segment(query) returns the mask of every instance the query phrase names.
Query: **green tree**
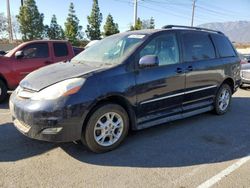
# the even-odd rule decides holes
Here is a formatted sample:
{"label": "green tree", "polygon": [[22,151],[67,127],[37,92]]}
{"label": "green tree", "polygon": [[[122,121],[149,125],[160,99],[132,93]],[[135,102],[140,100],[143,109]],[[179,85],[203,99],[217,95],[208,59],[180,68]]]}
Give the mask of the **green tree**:
{"label": "green tree", "polygon": [[118,25],[116,22],[115,24],[113,18],[111,14],[110,13],[107,17],[106,22],[104,26],[104,36],[109,36],[120,32],[119,29]]}
{"label": "green tree", "polygon": [[5,36],[7,32],[7,19],[4,15],[4,13],[0,13],[0,37],[5,37]]}
{"label": "green tree", "polygon": [[17,15],[17,19],[20,25],[20,31],[22,34],[22,39],[25,41],[30,40],[39,39],[43,38],[44,31],[44,27],[43,23],[44,15],[40,13],[39,13],[35,0],[25,0],[23,6],[20,7],[19,15]]}
{"label": "green tree", "polygon": [[155,21],[153,17],[151,17],[149,23],[149,29],[155,29]]}
{"label": "green tree", "polygon": [[101,33],[100,28],[102,21],[102,13],[100,13],[99,5],[98,4],[98,0],[93,0],[93,4],[92,9],[90,16],[87,17],[88,23],[86,32],[87,36],[90,40],[97,40],[101,38]]}
{"label": "green tree", "polygon": [[141,30],[143,27],[143,23],[139,17],[136,22],[135,26],[131,26],[130,29],[131,30]]}
{"label": "green tree", "polygon": [[151,18],[147,20],[143,20],[142,23],[142,29],[154,29],[155,27],[155,23],[153,22],[155,22],[153,17],[151,17]]}
{"label": "green tree", "polygon": [[53,15],[51,20],[50,27],[47,28],[47,36],[49,39],[53,39],[58,40],[65,39],[64,31],[63,30],[61,26],[57,23],[57,19],[55,15]]}
{"label": "green tree", "polygon": [[80,39],[82,39],[82,35],[81,30],[82,30],[82,26],[79,25],[79,20],[76,15],[75,12],[74,8],[74,4],[71,2],[70,4],[69,11],[67,19],[65,23],[65,37],[74,45],[78,45]]}

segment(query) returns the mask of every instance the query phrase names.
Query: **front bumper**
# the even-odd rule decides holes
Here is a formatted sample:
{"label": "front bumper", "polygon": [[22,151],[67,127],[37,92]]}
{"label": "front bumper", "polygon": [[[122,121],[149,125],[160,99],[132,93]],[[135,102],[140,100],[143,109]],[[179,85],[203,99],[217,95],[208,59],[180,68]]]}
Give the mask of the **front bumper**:
{"label": "front bumper", "polygon": [[16,96],[15,92],[11,95],[9,104],[11,113],[15,127],[23,134],[30,138],[47,141],[54,142],[67,142],[81,139],[82,127],[84,119],[84,114],[86,110],[86,105],[78,103],[72,104],[68,104],[68,99],[62,99],[54,101],[33,101],[29,99],[23,99],[17,96]]}

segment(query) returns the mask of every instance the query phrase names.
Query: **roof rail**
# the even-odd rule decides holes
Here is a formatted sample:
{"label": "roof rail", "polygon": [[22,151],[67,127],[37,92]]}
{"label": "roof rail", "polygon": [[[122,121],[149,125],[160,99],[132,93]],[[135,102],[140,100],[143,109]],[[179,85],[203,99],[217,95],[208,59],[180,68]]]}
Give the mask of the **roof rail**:
{"label": "roof rail", "polygon": [[217,33],[225,35],[224,34],[224,33],[220,31],[209,29],[197,27],[186,26],[178,25],[165,25],[167,26],[163,26],[162,29],[166,29],[177,28],[184,28],[196,30],[204,31],[208,31]]}

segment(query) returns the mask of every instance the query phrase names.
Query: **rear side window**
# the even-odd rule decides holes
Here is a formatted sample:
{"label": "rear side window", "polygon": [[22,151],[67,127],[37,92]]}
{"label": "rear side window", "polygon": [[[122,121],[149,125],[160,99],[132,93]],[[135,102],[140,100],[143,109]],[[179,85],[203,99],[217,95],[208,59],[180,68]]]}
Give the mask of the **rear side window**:
{"label": "rear side window", "polygon": [[56,57],[63,57],[68,55],[68,48],[66,43],[53,43],[54,53]]}
{"label": "rear side window", "polygon": [[218,50],[220,57],[235,57],[236,55],[236,54],[233,48],[231,43],[230,42],[225,36],[219,35],[212,35],[212,39],[213,39],[217,49],[218,49]]}
{"label": "rear side window", "polygon": [[210,38],[208,34],[207,33],[203,33],[187,32],[188,33],[183,33],[182,38],[183,38],[184,52],[184,60],[187,62],[203,60],[214,59],[215,57],[215,52],[214,47]]}
{"label": "rear side window", "polygon": [[45,58],[49,57],[49,48],[47,43],[33,43],[35,44],[30,44],[24,47],[22,50],[24,54],[24,58],[26,59],[39,58]]}

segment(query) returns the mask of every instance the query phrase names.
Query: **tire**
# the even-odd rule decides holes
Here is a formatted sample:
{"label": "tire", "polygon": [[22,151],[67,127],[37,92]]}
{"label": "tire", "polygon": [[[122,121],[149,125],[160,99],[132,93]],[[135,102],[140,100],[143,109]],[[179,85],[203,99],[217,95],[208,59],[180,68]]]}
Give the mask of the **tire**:
{"label": "tire", "polygon": [[[232,95],[232,91],[230,86],[227,84],[223,84],[219,89],[216,95],[214,106],[214,112],[218,115],[222,115],[224,114],[229,110],[231,102]],[[223,96],[224,94],[224,98]]]}
{"label": "tire", "polygon": [[0,81],[0,103],[2,103],[7,97],[7,87],[5,83],[1,80]]}
{"label": "tire", "polygon": [[102,153],[110,151],[118,147],[128,134],[129,126],[129,120],[127,112],[121,106],[116,104],[109,103],[100,106],[96,108],[91,116],[88,121],[84,133],[83,131],[82,139],[83,143],[93,152],[98,153]]}

